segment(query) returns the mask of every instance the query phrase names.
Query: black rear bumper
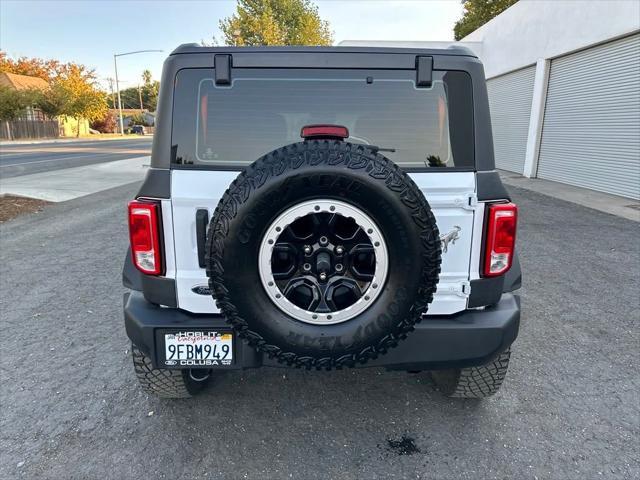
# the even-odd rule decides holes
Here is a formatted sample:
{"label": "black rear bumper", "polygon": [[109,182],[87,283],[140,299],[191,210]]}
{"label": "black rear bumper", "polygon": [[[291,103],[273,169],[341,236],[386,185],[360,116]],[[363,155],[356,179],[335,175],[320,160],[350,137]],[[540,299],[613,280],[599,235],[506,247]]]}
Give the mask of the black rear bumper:
{"label": "black rear bumper", "polygon": [[[363,366],[408,370],[458,368],[485,364],[509,347],[517,337],[520,318],[520,297],[507,292],[496,305],[479,310],[469,310],[450,316],[426,317],[400,345],[377,359],[371,360]],[[150,303],[138,292],[130,292],[124,296],[124,313],[127,335],[136,346],[152,359],[154,366],[159,367],[156,351],[158,330],[171,328],[186,329],[198,331],[215,329],[228,330],[229,326],[221,314],[193,314],[174,308],[163,308]],[[238,341],[235,348],[235,363],[230,368],[241,369],[265,366],[284,366]]]}

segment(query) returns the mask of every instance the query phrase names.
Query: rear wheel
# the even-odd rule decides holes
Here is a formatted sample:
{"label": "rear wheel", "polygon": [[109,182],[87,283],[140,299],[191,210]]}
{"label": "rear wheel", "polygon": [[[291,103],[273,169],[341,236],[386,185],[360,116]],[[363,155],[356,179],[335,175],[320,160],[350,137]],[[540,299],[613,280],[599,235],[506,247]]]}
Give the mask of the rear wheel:
{"label": "rear wheel", "polygon": [[145,392],[163,398],[188,398],[200,392],[205,386],[209,378],[209,372],[205,370],[199,370],[195,371],[187,370],[159,369],[153,367],[151,359],[136,347],[132,345],[132,353],[134,369],[139,382]]}
{"label": "rear wheel", "polygon": [[502,384],[506,375],[508,368],[510,356],[510,348],[502,353],[493,361],[481,366],[447,370],[432,371],[431,375],[441,392],[450,397],[465,398],[483,398],[491,396],[497,392]]}

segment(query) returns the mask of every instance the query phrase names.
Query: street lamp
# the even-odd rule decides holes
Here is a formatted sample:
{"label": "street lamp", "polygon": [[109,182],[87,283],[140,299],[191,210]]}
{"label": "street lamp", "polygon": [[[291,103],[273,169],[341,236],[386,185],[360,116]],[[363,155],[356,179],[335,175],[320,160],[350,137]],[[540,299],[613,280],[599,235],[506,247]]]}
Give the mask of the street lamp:
{"label": "street lamp", "polygon": [[158,52],[162,52],[162,50],[138,50],[140,51],[135,51],[118,54],[114,54],[115,78],[117,93],[118,103],[119,115],[120,135],[124,134],[123,118],[122,109],[121,98],[119,86],[117,64],[117,57],[141,53]]}

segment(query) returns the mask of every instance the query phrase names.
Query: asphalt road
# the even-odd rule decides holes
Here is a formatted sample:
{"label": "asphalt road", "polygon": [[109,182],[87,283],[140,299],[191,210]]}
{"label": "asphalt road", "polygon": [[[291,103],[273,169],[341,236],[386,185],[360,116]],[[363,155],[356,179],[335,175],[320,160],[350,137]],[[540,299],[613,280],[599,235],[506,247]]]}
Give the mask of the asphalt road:
{"label": "asphalt road", "polygon": [[326,372],[268,369],[222,375],[201,397],[172,402],[145,396],[136,385],[122,319],[120,271],[126,245],[125,200],[133,196],[136,186],[127,186],[45,208],[44,212],[16,219],[0,227],[1,356],[0,383],[0,478],[63,479],[193,478],[396,479],[547,479],[640,478],[639,282],[640,262],[640,224],[513,187],[512,191],[521,208],[519,247],[526,281],[522,290],[523,320],[506,383],[496,396],[486,401],[452,400],[439,395],[427,375],[369,369]]}
{"label": "asphalt road", "polygon": [[135,137],[122,140],[92,140],[55,143],[0,145],[0,178],[6,178],[54,170],[94,164],[140,156],[150,155],[152,137]]}

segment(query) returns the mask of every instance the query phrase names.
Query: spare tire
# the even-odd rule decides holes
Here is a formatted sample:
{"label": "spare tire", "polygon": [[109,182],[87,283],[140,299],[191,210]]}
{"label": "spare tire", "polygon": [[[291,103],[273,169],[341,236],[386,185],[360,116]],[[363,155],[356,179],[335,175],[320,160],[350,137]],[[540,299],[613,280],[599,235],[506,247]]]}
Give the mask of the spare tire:
{"label": "spare tire", "polygon": [[423,194],[407,174],[373,147],[332,140],[310,140],[280,148],[262,157],[249,166],[235,179],[218,204],[208,230],[206,253],[207,274],[216,304],[237,333],[253,347],[284,363],[301,367],[327,369],[363,363],[386,352],[412,331],[432,300],[437,287],[441,260],[441,246],[434,216]]}

